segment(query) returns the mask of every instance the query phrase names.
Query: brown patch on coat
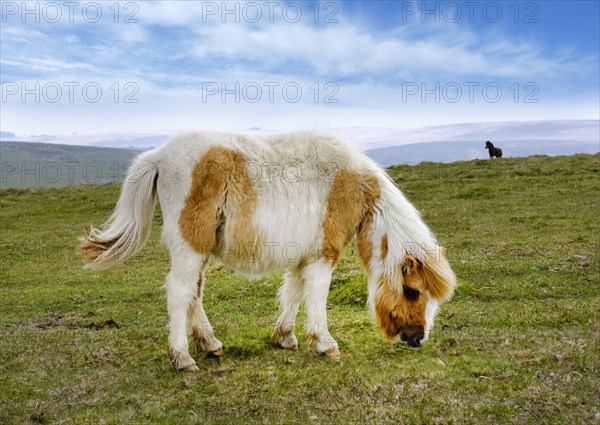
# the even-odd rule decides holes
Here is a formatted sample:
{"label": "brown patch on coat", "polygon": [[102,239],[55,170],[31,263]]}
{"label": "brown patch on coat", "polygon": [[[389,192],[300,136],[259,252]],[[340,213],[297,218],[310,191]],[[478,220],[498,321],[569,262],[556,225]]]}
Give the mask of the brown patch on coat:
{"label": "brown patch on coat", "polygon": [[[334,266],[337,262],[343,249],[356,233],[363,234],[370,228],[375,202],[380,198],[380,187],[379,182],[375,176],[361,174],[354,170],[344,169],[337,173],[331,188],[327,202],[327,210],[323,227],[324,234],[323,243],[323,258],[327,261],[331,261]],[[362,259],[367,265],[372,251],[372,246],[359,238],[359,251]]]}
{"label": "brown patch on coat", "polygon": [[257,249],[262,249],[261,240],[252,222],[257,205],[257,196],[247,171],[245,159],[242,154],[233,150],[220,147],[212,147],[202,157],[193,169],[192,176],[192,186],[179,219],[179,224],[182,236],[196,252],[203,254],[215,254],[227,263],[233,264],[246,260],[256,261]]}
{"label": "brown patch on coat", "polygon": [[372,257],[373,246],[368,236],[371,226],[371,222],[365,224],[360,226],[358,234],[357,243],[357,248],[360,259],[366,269],[370,272],[370,261]]}
{"label": "brown patch on coat", "polygon": [[97,239],[92,235],[90,234],[84,237],[80,238],[81,243],[78,248],[80,253],[85,260],[89,263],[93,262],[101,255],[108,250],[114,245],[118,242],[122,235],[120,232],[118,235],[111,239],[107,240],[103,240]]}
{"label": "brown patch on coat", "polygon": [[370,238],[370,234],[374,218],[376,202],[380,199],[381,191],[379,180],[373,176],[369,176],[364,183],[365,191],[366,210],[363,219],[359,225],[357,235],[357,248],[360,259],[366,269],[370,272],[370,261],[372,257],[373,245]]}
{"label": "brown patch on coat", "polygon": [[200,299],[202,299],[203,289],[203,273],[201,273],[198,279],[197,284],[197,297]]}
{"label": "brown patch on coat", "polygon": [[387,235],[385,235],[382,237],[380,250],[381,250],[380,258],[383,260],[386,258],[388,250],[388,242]]}

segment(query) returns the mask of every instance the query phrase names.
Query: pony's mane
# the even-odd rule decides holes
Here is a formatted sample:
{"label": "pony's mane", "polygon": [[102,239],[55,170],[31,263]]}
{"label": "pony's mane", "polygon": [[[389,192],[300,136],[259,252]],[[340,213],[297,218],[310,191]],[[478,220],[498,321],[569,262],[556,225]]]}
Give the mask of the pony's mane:
{"label": "pony's mane", "polygon": [[373,222],[373,240],[377,241],[385,237],[387,241],[387,252],[381,263],[381,271],[388,282],[401,282],[401,266],[407,254],[424,263],[429,255],[435,255],[436,251],[440,249],[435,238],[429,228],[423,221],[420,214],[402,193],[388,175],[380,170],[379,175],[381,186],[381,197],[375,208],[375,216]]}

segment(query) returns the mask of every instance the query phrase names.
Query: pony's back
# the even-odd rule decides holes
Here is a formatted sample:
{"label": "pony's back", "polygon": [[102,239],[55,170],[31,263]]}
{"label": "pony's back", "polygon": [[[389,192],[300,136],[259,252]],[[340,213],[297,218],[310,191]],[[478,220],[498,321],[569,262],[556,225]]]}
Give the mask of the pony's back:
{"label": "pony's back", "polygon": [[[200,250],[207,250],[206,246],[225,262],[244,274],[257,275],[287,269],[304,261],[310,256],[315,256],[322,245],[324,221],[332,184],[339,171],[348,170],[362,174],[374,174],[378,168],[359,151],[334,137],[306,132],[300,132],[263,137],[253,137],[235,134],[193,133],[181,136],[167,143],[160,151],[158,191],[164,218],[163,241],[170,247],[176,247],[182,238]],[[208,193],[207,187],[219,187],[222,193]],[[206,226],[205,230],[198,230],[198,226]],[[213,220],[215,214],[222,215]],[[219,233],[213,237],[208,233]]]}

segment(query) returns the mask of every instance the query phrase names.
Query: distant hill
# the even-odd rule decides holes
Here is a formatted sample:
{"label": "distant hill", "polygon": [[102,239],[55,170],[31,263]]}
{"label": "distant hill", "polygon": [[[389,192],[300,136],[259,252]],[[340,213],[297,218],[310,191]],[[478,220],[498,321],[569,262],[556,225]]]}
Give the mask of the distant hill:
{"label": "distant hill", "polygon": [[[125,175],[127,165],[141,150],[132,149],[22,142],[0,142],[0,188],[62,187],[71,184],[99,184],[122,181]],[[432,162],[445,163],[488,158],[488,154],[484,147],[484,141],[438,141],[436,142],[424,142],[385,147],[369,150],[365,153],[383,167],[399,164],[417,164],[423,162]],[[505,158],[538,155],[556,156],[583,153],[593,154],[600,151],[598,142],[558,140],[502,141],[494,140],[495,144],[503,149]]]}
{"label": "distant hill", "polygon": [[462,123],[415,128],[380,128],[360,127],[333,129],[331,132],[362,147],[366,150],[417,143],[442,142],[481,141],[521,142],[536,141],[597,143],[600,139],[600,120],[548,120],[546,121]]}
{"label": "distant hill", "polygon": [[[463,141],[425,142],[386,147],[366,151],[366,154],[380,165],[385,167],[397,164],[417,164],[421,162],[432,162],[445,163],[490,158],[483,141]],[[600,151],[599,142],[581,142],[565,140],[538,140],[500,141],[494,140],[494,145],[503,149],[503,158],[516,157],[525,157],[535,155],[544,155],[553,156],[572,155],[580,153],[594,154]]]}
{"label": "distant hill", "polygon": [[126,139],[120,138],[114,139],[108,138],[92,143],[93,146],[104,147],[129,148],[146,150],[155,148],[163,144],[169,137],[162,135],[151,135],[147,136],[140,136],[133,138]]}
{"label": "distant hill", "polygon": [[0,142],[0,188],[60,187],[72,184],[81,184],[92,183],[99,184],[122,181],[125,174],[127,165],[140,151],[131,149],[91,147],[89,146],[74,146],[44,143],[12,142]]}
{"label": "distant hill", "polygon": [[[503,122],[457,123],[416,128],[370,127],[359,126],[347,127],[307,127],[303,129],[329,133],[348,141],[366,151],[388,147],[418,143],[441,142],[484,141],[489,140],[495,143],[541,141],[556,143],[597,143],[600,139],[600,120],[559,120]],[[175,130],[153,131],[139,131],[87,134],[49,135],[12,135],[15,137],[2,136],[0,140],[11,141],[44,142],[60,144],[145,149],[158,147],[180,132]],[[291,129],[265,129],[257,127],[250,127],[243,130],[228,129],[224,130],[253,135],[269,135],[274,133],[291,131]],[[196,130],[203,130],[200,126]]]}

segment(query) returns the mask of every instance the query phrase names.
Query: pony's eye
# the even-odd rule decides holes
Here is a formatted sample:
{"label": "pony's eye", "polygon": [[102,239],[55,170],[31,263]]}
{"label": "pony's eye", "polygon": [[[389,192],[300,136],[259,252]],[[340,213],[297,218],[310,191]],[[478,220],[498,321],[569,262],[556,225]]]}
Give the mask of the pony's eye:
{"label": "pony's eye", "polygon": [[407,299],[413,301],[417,299],[419,297],[420,293],[419,291],[413,288],[409,287],[404,287],[404,294]]}

